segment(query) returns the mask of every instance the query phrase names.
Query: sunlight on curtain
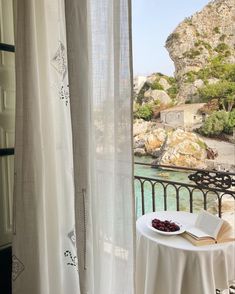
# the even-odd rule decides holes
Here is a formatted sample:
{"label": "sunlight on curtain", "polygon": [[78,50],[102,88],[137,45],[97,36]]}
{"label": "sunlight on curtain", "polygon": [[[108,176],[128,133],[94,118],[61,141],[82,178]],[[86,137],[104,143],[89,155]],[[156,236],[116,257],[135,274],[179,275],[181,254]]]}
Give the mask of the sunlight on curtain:
{"label": "sunlight on curtain", "polygon": [[66,9],[63,0],[16,0],[16,112],[15,175],[14,208],[13,264],[12,276],[13,280],[13,294],[81,294],[97,294],[134,294],[134,238],[135,227],[133,183],[132,134],[132,74],[130,38],[130,4],[128,0],[75,0],[65,1]]}
{"label": "sunlight on curtain", "polygon": [[17,17],[15,21],[16,31],[16,118],[15,169],[14,218],[15,223],[13,241],[13,265],[12,274],[14,294],[80,294],[77,266],[75,232],[73,166],[71,126],[68,80],[68,73],[66,57],[66,45],[63,0],[19,0],[16,9]]}
{"label": "sunlight on curtain", "polygon": [[76,219],[78,250],[79,276],[82,293],[101,294],[134,294],[134,229],[135,219],[134,215],[132,157],[132,121],[131,76],[130,20],[130,4],[128,0],[82,0],[80,1],[66,1],[66,17],[68,48],[68,56],[74,150],[74,162],[76,201]]}

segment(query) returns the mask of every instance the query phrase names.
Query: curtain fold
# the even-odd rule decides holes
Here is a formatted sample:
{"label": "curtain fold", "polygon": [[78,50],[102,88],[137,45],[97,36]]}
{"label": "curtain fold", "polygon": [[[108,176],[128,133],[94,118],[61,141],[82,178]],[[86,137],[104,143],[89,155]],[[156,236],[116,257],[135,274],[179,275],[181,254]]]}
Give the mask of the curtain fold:
{"label": "curtain fold", "polygon": [[132,125],[132,82],[130,16],[130,0],[19,0],[15,4],[16,16],[16,129],[15,162],[13,260],[12,278],[13,282],[13,294],[134,294],[134,267],[135,222],[133,186]]}
{"label": "curtain fold", "polygon": [[68,48],[68,61],[70,89],[74,160],[76,211],[79,274],[82,293],[103,294],[129,294],[134,293],[134,230],[135,219],[134,214],[132,142],[132,98],[131,34],[130,25],[131,20],[130,7],[130,0],[82,0],[78,1],[66,1],[65,6]]}
{"label": "curtain fold", "polygon": [[64,14],[64,2],[59,0],[21,0],[16,3],[16,17],[15,22],[16,34],[16,124],[15,163],[14,219],[13,252],[13,267],[12,271],[13,293],[20,294],[80,294],[76,253],[74,201],[73,166],[70,107],[69,99],[65,25]]}

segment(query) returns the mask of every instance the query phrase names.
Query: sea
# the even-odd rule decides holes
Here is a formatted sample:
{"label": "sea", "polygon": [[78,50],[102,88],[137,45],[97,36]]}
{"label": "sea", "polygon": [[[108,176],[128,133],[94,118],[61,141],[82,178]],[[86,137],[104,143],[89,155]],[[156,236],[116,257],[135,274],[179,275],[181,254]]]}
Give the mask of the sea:
{"label": "sea", "polygon": [[[136,176],[140,176],[147,177],[154,179],[159,179],[168,181],[172,181],[180,183],[191,184],[195,184],[187,178],[190,174],[190,172],[182,171],[175,171],[149,167],[151,166],[147,166],[135,164],[134,173]],[[179,207],[181,211],[190,211],[190,196],[189,192],[187,188],[181,187],[179,195]],[[151,212],[153,211],[152,202],[152,187],[149,182],[145,182],[144,187],[144,199],[145,213]],[[164,187],[160,184],[155,185],[155,199],[156,211],[160,211],[164,210]],[[167,210],[176,211],[176,191],[173,185],[169,184],[166,189],[167,189]],[[203,203],[203,195],[201,191],[196,188],[193,193],[193,212],[197,213],[204,208]],[[136,209],[136,213],[138,219],[142,214],[141,186],[138,180],[135,180],[135,187]],[[217,214],[217,196],[213,192],[209,192],[207,196],[207,206],[209,211],[214,214]],[[135,162],[146,163],[150,163],[154,160],[150,157],[135,157]]]}

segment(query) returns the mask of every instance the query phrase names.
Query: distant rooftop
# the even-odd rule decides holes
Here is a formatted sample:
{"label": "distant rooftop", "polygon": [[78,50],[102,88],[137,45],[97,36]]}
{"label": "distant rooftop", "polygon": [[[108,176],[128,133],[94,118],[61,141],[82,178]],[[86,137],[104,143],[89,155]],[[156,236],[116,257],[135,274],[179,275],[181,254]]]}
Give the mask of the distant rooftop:
{"label": "distant rooftop", "polygon": [[165,112],[180,111],[189,111],[197,109],[197,110],[201,108],[206,104],[204,103],[195,103],[191,104],[183,104],[172,107],[165,110],[160,111],[163,113]]}

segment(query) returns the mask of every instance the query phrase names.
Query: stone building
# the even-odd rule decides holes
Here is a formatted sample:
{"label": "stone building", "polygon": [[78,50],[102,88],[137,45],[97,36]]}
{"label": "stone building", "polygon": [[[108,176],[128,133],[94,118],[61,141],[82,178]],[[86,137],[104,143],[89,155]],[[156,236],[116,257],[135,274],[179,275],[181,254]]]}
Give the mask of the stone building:
{"label": "stone building", "polygon": [[203,107],[204,103],[197,103],[193,104],[188,104],[178,105],[174,107],[161,111],[160,115],[161,123],[172,126],[173,127],[181,127],[187,129],[192,129],[198,127],[203,121],[204,115],[198,111],[200,110],[199,109]]}

